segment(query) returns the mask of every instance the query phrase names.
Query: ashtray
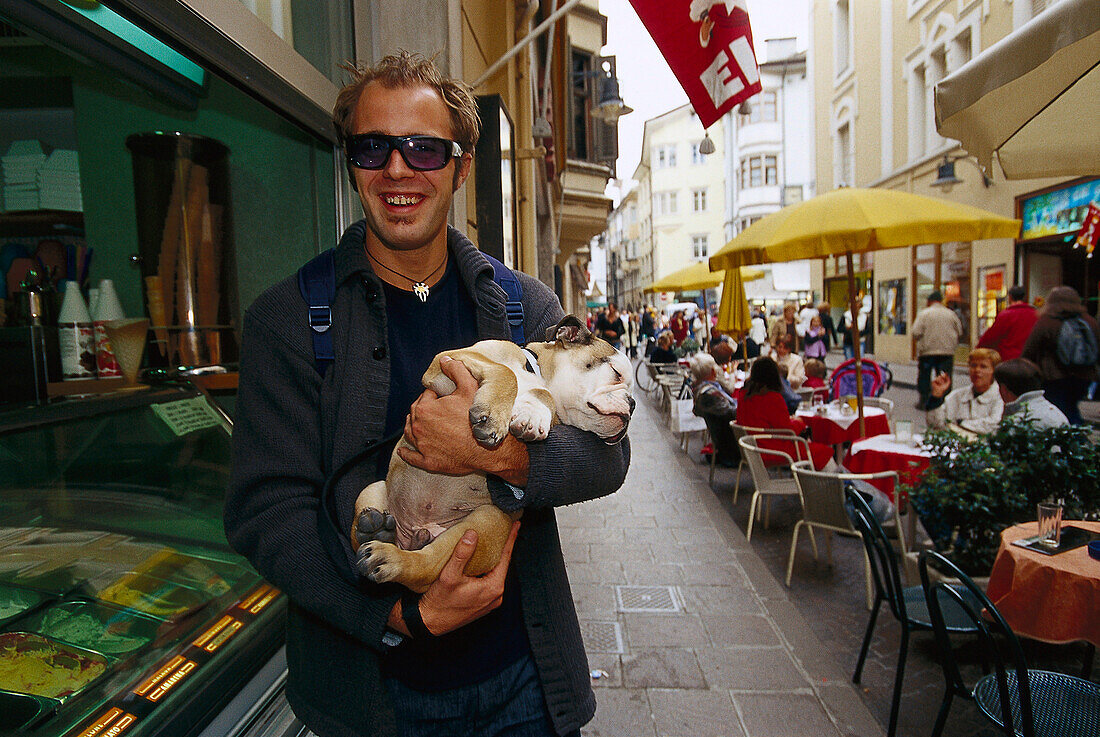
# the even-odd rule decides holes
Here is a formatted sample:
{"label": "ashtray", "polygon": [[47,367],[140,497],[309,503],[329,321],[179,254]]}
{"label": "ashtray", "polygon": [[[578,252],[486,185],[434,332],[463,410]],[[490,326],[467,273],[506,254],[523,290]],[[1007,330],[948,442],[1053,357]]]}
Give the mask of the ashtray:
{"label": "ashtray", "polygon": [[1100,560],[1100,540],[1089,542],[1088,547],[1088,553],[1093,559]]}

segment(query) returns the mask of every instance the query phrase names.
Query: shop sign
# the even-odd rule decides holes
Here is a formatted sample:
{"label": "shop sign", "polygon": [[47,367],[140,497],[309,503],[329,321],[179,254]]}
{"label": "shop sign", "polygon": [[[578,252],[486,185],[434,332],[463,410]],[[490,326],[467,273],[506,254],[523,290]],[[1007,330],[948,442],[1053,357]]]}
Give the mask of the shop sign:
{"label": "shop sign", "polygon": [[1090,202],[1100,202],[1100,178],[1022,199],[1021,206],[1022,229],[1020,240],[1026,240],[1079,232],[1085,222]]}
{"label": "shop sign", "polygon": [[1100,239],[1100,207],[1095,203],[1091,203],[1088,208],[1088,212],[1084,224],[1075,240],[1074,247],[1084,247],[1090,259]]}

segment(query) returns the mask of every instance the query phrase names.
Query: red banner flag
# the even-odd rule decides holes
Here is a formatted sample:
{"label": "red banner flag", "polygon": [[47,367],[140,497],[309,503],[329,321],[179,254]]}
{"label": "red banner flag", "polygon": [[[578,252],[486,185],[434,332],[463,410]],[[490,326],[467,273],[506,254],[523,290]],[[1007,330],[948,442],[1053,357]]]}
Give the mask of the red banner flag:
{"label": "red banner flag", "polygon": [[629,0],[687,94],[704,127],[708,127],[741,102],[761,91],[760,77],[752,42],[751,32],[745,0]]}
{"label": "red banner flag", "polygon": [[1095,203],[1090,203],[1088,207],[1088,211],[1082,227],[1075,240],[1075,247],[1084,247],[1089,258],[1091,258],[1095,249],[1100,241],[1100,207]]}

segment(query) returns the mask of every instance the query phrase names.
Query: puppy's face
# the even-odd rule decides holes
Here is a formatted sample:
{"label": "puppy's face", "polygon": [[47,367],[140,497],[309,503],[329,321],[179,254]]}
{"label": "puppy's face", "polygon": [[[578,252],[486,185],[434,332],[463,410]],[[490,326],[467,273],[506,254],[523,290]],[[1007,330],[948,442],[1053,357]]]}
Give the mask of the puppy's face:
{"label": "puppy's face", "polygon": [[631,365],[628,359],[605,341],[593,335],[576,317],[568,315],[556,326],[547,330],[547,342],[530,344],[528,348],[538,356],[539,365],[555,403],[556,414],[562,422],[593,432],[609,443],[617,443],[625,436],[635,402],[631,395],[632,382]]}

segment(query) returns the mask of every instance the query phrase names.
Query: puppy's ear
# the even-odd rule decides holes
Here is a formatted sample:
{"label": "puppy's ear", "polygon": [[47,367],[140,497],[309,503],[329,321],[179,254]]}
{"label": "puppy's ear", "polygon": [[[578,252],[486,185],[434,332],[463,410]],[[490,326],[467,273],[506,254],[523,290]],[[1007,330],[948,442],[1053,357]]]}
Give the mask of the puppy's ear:
{"label": "puppy's ear", "polygon": [[593,335],[581,321],[575,316],[571,314],[565,316],[555,327],[546,329],[546,342],[558,342],[563,344],[587,344],[592,341]]}

